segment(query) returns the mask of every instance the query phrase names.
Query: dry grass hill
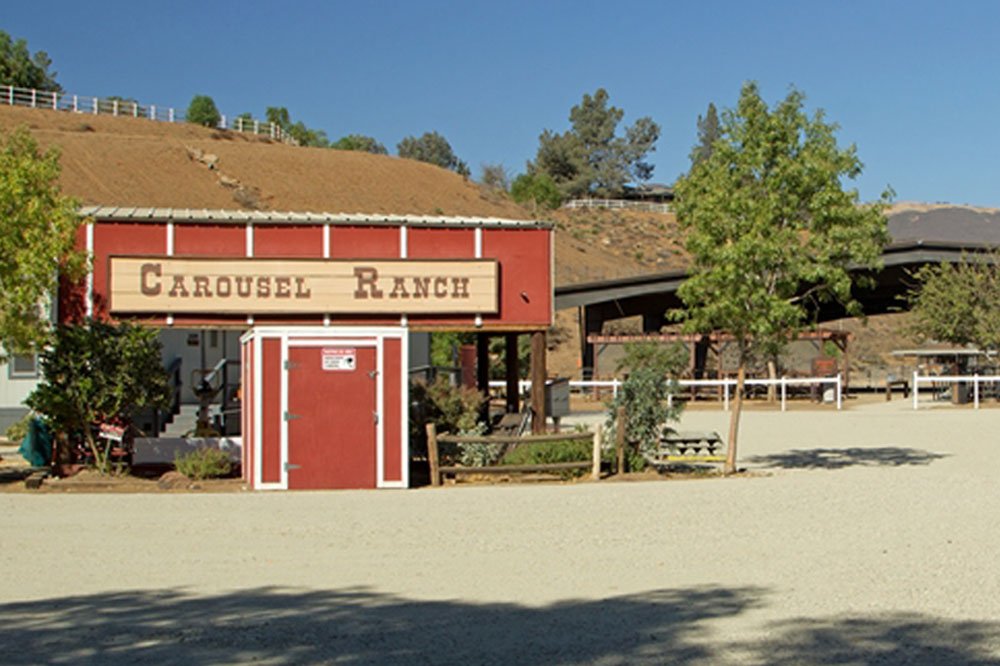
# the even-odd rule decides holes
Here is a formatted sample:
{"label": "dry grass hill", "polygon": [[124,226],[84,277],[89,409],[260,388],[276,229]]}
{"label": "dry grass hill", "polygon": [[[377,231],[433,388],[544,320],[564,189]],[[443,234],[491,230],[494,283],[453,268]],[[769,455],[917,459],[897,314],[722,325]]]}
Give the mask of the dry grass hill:
{"label": "dry grass hill", "polygon": [[[26,125],[44,148],[58,147],[62,154],[61,188],[84,204],[189,208],[249,209],[312,212],[474,216],[531,219],[536,216],[505,196],[438,167],[395,157],[326,149],[294,147],[247,134],[145,120],[0,106],[0,132]],[[556,226],[556,283],[561,285],[664,271],[684,266],[685,260],[674,215],[630,211],[560,210],[546,216]],[[890,349],[913,345],[893,316],[875,318],[866,326],[854,321],[833,324],[857,332],[854,352],[858,371],[891,364]],[[558,312],[551,370],[570,375],[577,373],[579,344],[576,312]],[[890,228],[916,224],[943,207],[907,203],[896,205],[891,212]],[[950,207],[952,213],[975,217],[974,223],[993,227],[998,211]]]}

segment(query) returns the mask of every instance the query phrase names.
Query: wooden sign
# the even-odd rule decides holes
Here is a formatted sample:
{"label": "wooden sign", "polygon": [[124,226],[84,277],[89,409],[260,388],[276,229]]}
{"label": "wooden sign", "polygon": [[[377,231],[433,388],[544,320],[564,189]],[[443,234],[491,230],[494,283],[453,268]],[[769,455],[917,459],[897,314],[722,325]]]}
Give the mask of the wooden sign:
{"label": "wooden sign", "polygon": [[113,312],[148,313],[280,314],[339,313],[367,314],[496,313],[498,306],[498,266],[495,260],[328,260],[272,259],[151,258],[111,257],[110,262],[110,307]]}

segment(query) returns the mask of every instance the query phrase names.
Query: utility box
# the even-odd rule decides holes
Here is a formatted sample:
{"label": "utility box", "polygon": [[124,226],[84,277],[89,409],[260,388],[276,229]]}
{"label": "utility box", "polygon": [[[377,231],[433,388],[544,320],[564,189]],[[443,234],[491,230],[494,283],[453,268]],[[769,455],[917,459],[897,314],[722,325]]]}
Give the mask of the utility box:
{"label": "utility box", "polygon": [[570,407],[569,403],[570,387],[568,378],[554,378],[546,381],[545,388],[545,407],[547,416],[555,418],[559,418],[570,415]]}

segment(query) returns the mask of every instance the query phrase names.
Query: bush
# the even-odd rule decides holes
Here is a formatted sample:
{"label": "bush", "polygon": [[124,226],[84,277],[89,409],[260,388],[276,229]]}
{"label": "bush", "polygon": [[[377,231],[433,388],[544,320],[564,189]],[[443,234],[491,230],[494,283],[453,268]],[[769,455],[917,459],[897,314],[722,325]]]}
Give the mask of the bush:
{"label": "bush", "polygon": [[232,470],[232,462],[227,454],[219,449],[210,447],[202,447],[183,455],[179,454],[175,456],[175,469],[190,479],[199,480],[229,476]]}
{"label": "bush", "polygon": [[591,459],[593,446],[590,440],[565,440],[559,441],[521,444],[506,454],[500,464],[505,465],[530,465],[569,462],[577,462]]}
{"label": "bush", "polygon": [[12,443],[21,443],[28,433],[29,425],[35,415],[30,412],[19,420],[11,424],[6,431],[5,436]]}
{"label": "bush", "polygon": [[217,127],[221,120],[221,115],[217,108],[213,99],[206,95],[196,95],[191,101],[187,110],[186,116],[187,122],[200,125],[207,127]]}

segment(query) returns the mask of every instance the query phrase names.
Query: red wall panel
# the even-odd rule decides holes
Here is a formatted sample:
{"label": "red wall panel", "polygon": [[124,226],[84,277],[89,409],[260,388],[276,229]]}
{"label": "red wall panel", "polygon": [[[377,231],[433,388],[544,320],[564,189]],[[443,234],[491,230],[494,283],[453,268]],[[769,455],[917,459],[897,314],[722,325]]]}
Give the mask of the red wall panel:
{"label": "red wall panel", "polygon": [[547,326],[551,325],[552,291],[550,261],[551,253],[550,246],[551,232],[544,229],[483,229],[483,257],[499,259],[500,265],[500,315],[484,316],[484,324]]}
{"label": "red wall panel", "polygon": [[94,317],[107,316],[109,307],[109,273],[111,256],[130,255],[146,255],[161,256],[166,253],[167,233],[165,224],[135,223],[100,223],[94,225],[93,235],[94,239],[93,253]]}
{"label": "red wall panel", "polygon": [[400,233],[399,227],[361,227],[331,226],[330,258],[386,258],[395,259],[400,257],[400,251],[399,241]]}
{"label": "red wall panel", "polygon": [[262,365],[261,404],[255,404],[253,408],[262,410],[262,439],[261,466],[263,483],[278,483],[281,479],[281,449],[280,445],[281,409],[281,343],[279,339],[265,337],[262,341],[262,358],[258,360]]}
{"label": "red wall panel", "polygon": [[407,237],[408,252],[407,257],[415,259],[422,258],[457,258],[470,259],[475,258],[475,231],[470,229],[424,228],[408,228]]}
{"label": "red wall panel", "polygon": [[266,225],[256,224],[253,229],[253,248],[255,257],[321,258],[323,257],[323,227],[319,225]]}
{"label": "red wall panel", "polygon": [[244,225],[181,224],[175,224],[174,229],[175,238],[174,245],[174,253],[178,256],[205,256],[228,257],[246,257],[246,229]]}

